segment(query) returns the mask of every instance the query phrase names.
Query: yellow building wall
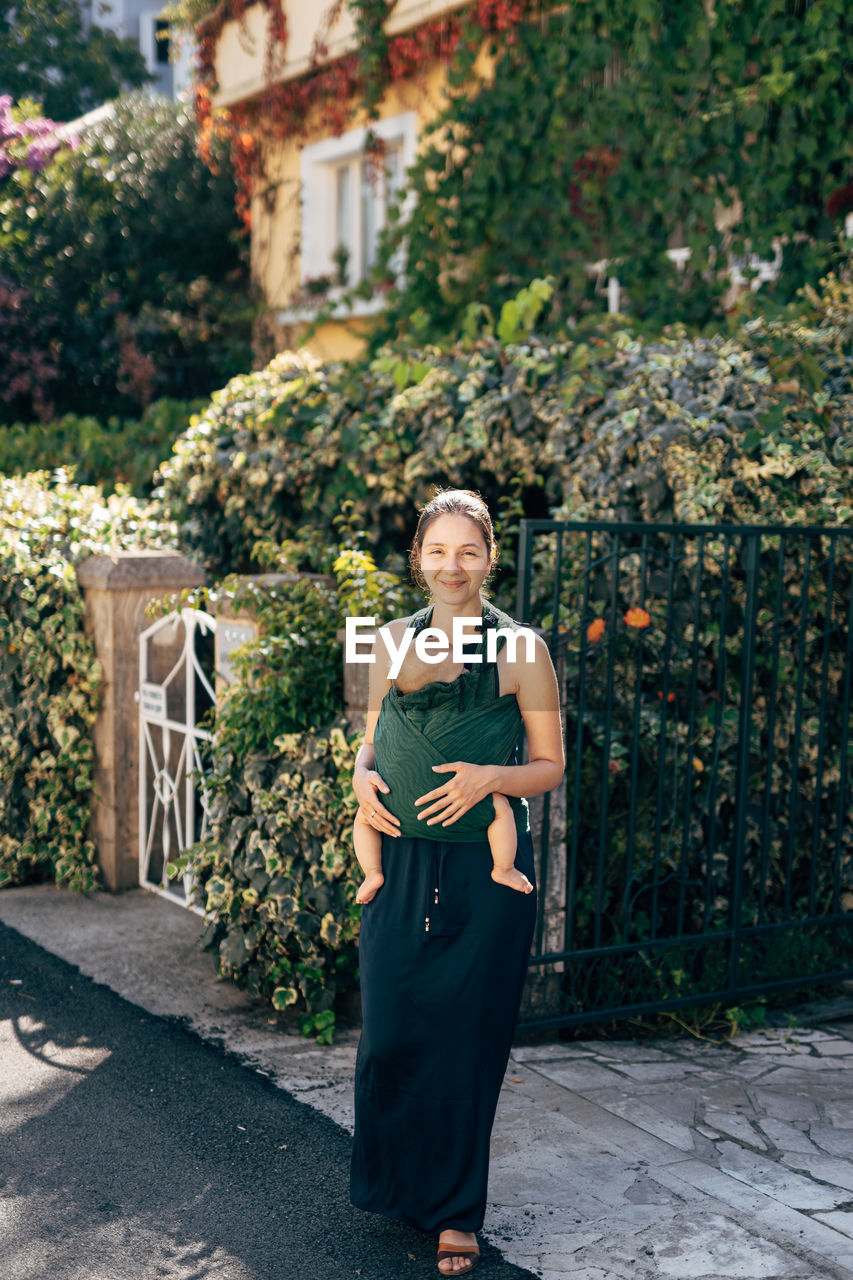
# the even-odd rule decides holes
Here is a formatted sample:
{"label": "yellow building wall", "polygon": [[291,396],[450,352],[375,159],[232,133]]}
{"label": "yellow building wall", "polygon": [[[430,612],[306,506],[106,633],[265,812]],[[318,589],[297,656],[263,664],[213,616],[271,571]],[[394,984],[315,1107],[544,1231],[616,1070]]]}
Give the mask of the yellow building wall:
{"label": "yellow building wall", "polygon": [[309,337],[304,328],[294,327],[293,338],[283,349],[304,346],[324,362],[344,361],[356,358],[364,352],[371,321],[360,317],[345,323],[341,322],[319,326]]}

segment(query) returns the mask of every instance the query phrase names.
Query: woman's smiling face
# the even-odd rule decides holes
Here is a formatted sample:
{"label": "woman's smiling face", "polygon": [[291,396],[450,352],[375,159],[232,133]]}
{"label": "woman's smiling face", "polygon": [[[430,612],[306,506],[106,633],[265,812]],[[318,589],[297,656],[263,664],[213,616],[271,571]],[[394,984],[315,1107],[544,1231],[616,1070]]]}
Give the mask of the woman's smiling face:
{"label": "woman's smiling face", "polygon": [[435,602],[457,609],[479,598],[479,590],[491,567],[492,557],[477,523],[465,516],[445,513],[431,521],[427,527],[420,550],[420,569]]}

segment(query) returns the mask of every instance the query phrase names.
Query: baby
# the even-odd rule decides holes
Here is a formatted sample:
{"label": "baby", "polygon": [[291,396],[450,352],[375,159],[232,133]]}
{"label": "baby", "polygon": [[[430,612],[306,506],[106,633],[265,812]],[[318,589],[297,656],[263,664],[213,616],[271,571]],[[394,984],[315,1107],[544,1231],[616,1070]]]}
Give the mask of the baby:
{"label": "baby", "polygon": [[[496,817],[486,830],[493,861],[492,880],[526,894],[532,892],[533,887],[528,879],[514,864],[517,846],[517,832],[512,808],[504,794],[492,793]],[[381,856],[382,834],[372,826],[359,808],[354,822],[353,835],[355,854],[365,877],[356,895],[356,902],[362,904],[370,902],[384,882]]]}

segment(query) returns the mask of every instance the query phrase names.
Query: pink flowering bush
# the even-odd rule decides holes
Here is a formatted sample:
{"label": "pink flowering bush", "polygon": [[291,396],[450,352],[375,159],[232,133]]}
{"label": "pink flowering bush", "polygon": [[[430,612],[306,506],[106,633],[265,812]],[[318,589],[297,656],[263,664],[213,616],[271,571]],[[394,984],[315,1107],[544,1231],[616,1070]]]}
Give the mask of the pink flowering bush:
{"label": "pink flowering bush", "polygon": [[36,105],[24,100],[19,108],[15,110],[11,94],[0,95],[0,179],[6,178],[17,169],[23,168],[33,172],[43,172],[61,146],[66,145],[73,149],[78,141],[74,137],[66,143],[56,135],[56,122],[42,117],[28,116],[24,113]]}

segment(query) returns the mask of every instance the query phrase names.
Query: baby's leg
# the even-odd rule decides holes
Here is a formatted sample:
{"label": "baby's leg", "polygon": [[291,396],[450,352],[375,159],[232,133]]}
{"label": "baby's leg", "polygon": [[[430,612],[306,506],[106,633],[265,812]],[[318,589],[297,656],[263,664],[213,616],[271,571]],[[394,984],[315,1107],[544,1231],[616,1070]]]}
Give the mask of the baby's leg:
{"label": "baby's leg", "polygon": [[381,834],[372,827],[359,807],[353,826],[353,840],[355,853],[360,866],[366,877],[357,892],[356,902],[362,904],[370,902],[384,882],[381,854],[382,843]]}
{"label": "baby's leg", "polygon": [[494,865],[491,874],[493,880],[524,893],[532,892],[533,887],[528,879],[514,864],[517,847],[517,833],[513,811],[506,797],[496,793],[492,795],[496,816],[487,830],[488,837]]}

